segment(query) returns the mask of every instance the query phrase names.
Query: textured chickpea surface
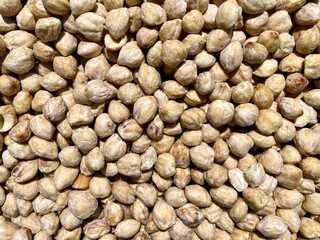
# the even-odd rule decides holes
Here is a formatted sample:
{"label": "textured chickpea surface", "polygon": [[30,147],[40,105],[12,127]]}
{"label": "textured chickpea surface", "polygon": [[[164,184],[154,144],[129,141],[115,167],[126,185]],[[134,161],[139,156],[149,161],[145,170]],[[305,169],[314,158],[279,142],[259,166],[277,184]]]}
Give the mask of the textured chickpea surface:
{"label": "textured chickpea surface", "polygon": [[320,124],[318,120],[320,104],[320,4],[317,0],[47,0],[0,0],[0,240],[124,240],[241,240],[275,239],[284,240],[320,239]]}

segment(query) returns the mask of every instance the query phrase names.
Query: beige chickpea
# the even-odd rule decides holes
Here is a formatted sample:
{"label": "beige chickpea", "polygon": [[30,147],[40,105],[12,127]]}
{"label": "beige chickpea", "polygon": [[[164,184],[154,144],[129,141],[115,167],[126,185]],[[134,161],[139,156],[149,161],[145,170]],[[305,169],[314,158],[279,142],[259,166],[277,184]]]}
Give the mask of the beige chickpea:
{"label": "beige chickpea", "polygon": [[10,71],[15,73],[18,74],[23,74],[29,71],[34,67],[35,63],[35,62],[32,50],[26,47],[19,47],[10,51],[8,55],[6,57],[3,62],[3,66]]}
{"label": "beige chickpea", "polygon": [[190,60],[187,60],[179,66],[177,68],[174,74],[174,78],[181,84],[184,85],[188,85],[193,83],[196,81],[197,73],[197,68],[195,62]]}
{"label": "beige chickpea", "polygon": [[187,92],[184,98],[184,102],[187,104],[192,107],[197,106],[205,102],[208,99],[204,96],[200,95],[197,91],[193,90],[191,90]]}
{"label": "beige chickpea", "polygon": [[9,133],[9,137],[13,140],[18,143],[26,142],[31,136],[30,122],[28,121],[20,121],[13,127]]}
{"label": "beige chickpea", "polygon": [[200,130],[187,130],[182,134],[181,139],[181,141],[186,145],[190,147],[197,146],[201,144],[203,137],[202,131]]}
{"label": "beige chickpea", "polygon": [[274,59],[266,59],[263,63],[257,66],[254,70],[253,74],[258,77],[262,77],[267,78],[273,75],[276,71],[278,67],[278,62]]}
{"label": "beige chickpea", "polygon": [[91,101],[95,103],[103,103],[113,97],[115,94],[113,86],[101,80],[97,79],[96,79],[88,82],[86,86],[86,92],[87,98]]}
{"label": "beige chickpea", "polygon": [[210,53],[211,52],[218,52],[228,45],[231,40],[231,37],[229,32],[225,30],[219,29],[213,29],[209,34],[207,38],[206,46],[206,50]]}
{"label": "beige chickpea", "polygon": [[4,16],[5,17],[10,17],[15,15],[19,12],[22,7],[22,5],[20,1],[9,1],[5,0],[1,2],[0,14]]}
{"label": "beige chickpea", "polygon": [[296,72],[300,71],[302,69],[302,65],[304,61],[304,59],[300,56],[295,53],[290,53],[281,61],[279,65],[279,69],[284,72],[290,72],[288,73]]}
{"label": "beige chickpea", "polygon": [[135,5],[140,5],[142,1],[138,0],[126,0],[125,2],[128,7],[137,6]]}
{"label": "beige chickpea", "polygon": [[307,3],[298,10],[295,15],[294,18],[295,23],[296,23],[300,25],[310,25],[315,24],[318,19],[319,19],[319,15],[320,13],[318,7],[313,3]]}
{"label": "beige chickpea", "polygon": [[217,12],[219,7],[214,4],[208,4],[208,6],[207,10],[203,13],[204,23],[204,28],[207,29],[213,29],[216,25],[215,21]]}
{"label": "beige chickpea", "polygon": [[175,169],[175,161],[174,157],[170,154],[166,153],[163,153],[159,155],[155,164],[155,169],[160,176],[166,178],[170,177],[174,175],[176,170]]}
{"label": "beige chickpea", "polygon": [[36,115],[30,122],[30,130],[37,136],[43,138],[47,140],[51,140],[53,136],[55,130],[53,125],[42,115]]}
{"label": "beige chickpea", "polygon": [[[236,203],[237,199],[237,192],[232,188],[225,185],[222,186],[218,188],[211,188],[210,190],[210,194],[214,201],[215,200],[221,207],[230,208]],[[228,196],[227,198],[225,197]],[[227,199],[229,200],[226,200]]]}
{"label": "beige chickpea", "polygon": [[0,90],[1,94],[5,95],[6,96],[11,96],[17,94],[20,89],[20,85],[19,80],[9,75],[6,75],[4,74],[0,76]]}
{"label": "beige chickpea", "polygon": [[[225,29],[230,29],[235,26],[236,23],[238,19],[240,12],[238,3],[235,1],[229,1],[222,3],[219,7],[215,18],[215,22],[218,28]],[[229,10],[231,14],[227,14],[227,13]]]}
{"label": "beige chickpea", "polygon": [[121,203],[128,204],[132,204],[135,200],[134,191],[131,186],[127,183],[123,181],[116,181],[112,186],[112,192],[116,200],[120,202]]}
{"label": "beige chickpea", "polygon": [[296,42],[296,44],[295,48],[298,53],[303,54],[309,54],[313,52],[316,48],[319,42],[319,30],[315,27],[309,29],[300,31],[298,30],[293,34],[295,38]]}
{"label": "beige chickpea", "polygon": [[55,42],[55,46],[59,53],[64,56],[67,56],[74,52],[76,50],[77,46],[78,43],[76,38],[74,36],[67,32],[62,32],[59,37]]}
{"label": "beige chickpea", "polygon": [[305,77],[306,77],[310,79],[314,79],[318,77],[319,75],[317,71],[318,71],[319,67],[317,63],[317,62],[319,58],[319,54],[309,54],[305,59],[305,64],[304,73]]}
{"label": "beige chickpea", "polygon": [[176,139],[172,136],[166,135],[164,134],[162,138],[159,140],[153,140],[151,143],[151,144],[154,148],[158,154],[166,152],[168,152],[171,147],[173,144],[175,140]]}
{"label": "beige chickpea", "polygon": [[149,48],[153,46],[157,40],[159,34],[161,37],[161,29],[159,33],[158,32],[158,31],[154,29],[150,29],[143,27],[137,32],[137,33],[136,37],[138,45],[143,48]]}
{"label": "beige chickpea", "polygon": [[226,70],[224,70],[219,62],[217,62],[210,68],[209,72],[210,70],[210,72],[213,76],[217,83],[218,82],[222,82],[226,81],[229,77],[229,75]]}
{"label": "beige chickpea", "polygon": [[25,31],[19,30],[15,30],[8,33],[7,33],[3,36],[3,40],[6,46],[9,50],[11,50],[18,47],[25,47],[32,48],[33,45],[36,41],[36,37],[33,35]]}
{"label": "beige chickpea", "polygon": [[[230,122],[232,119],[234,115],[234,107],[232,104],[222,100],[215,100],[210,104],[208,109],[207,116],[211,124],[215,127],[220,127]],[[221,111],[224,111],[225,113],[224,115],[220,115]],[[216,117],[219,116],[221,117],[221,119]]]}
{"label": "beige chickpea", "polygon": [[95,13],[91,12],[87,12],[82,14],[76,19],[76,25],[80,33],[81,33],[89,40],[97,42],[101,40],[103,28],[105,23],[105,19],[101,16]]}
{"label": "beige chickpea", "polygon": [[33,46],[33,53],[36,58],[44,62],[52,62],[55,57],[56,55],[57,57],[58,53],[49,43],[46,43],[41,41],[37,41]]}
{"label": "beige chickpea", "polygon": [[[121,139],[119,135],[115,133],[116,134],[111,135],[103,145],[102,147],[102,151],[105,157],[107,162],[109,162],[117,160],[123,156],[126,152],[127,146],[125,142]],[[114,147],[117,146],[117,148]]]}
{"label": "beige chickpea", "polygon": [[56,73],[62,77],[66,79],[72,79],[76,76],[77,66],[77,60],[72,56],[62,57],[58,56],[53,58],[53,67]]}
{"label": "beige chickpea", "polygon": [[187,33],[199,33],[201,30],[204,24],[203,16],[199,10],[191,10],[191,11],[184,15],[182,19],[182,24],[183,30]]}
{"label": "beige chickpea", "polygon": [[186,2],[178,0],[166,0],[165,2],[164,0],[163,9],[165,10],[168,19],[173,19],[182,18],[185,14],[187,9],[187,5]]}
{"label": "beige chickpea", "polygon": [[81,159],[81,154],[79,150],[74,146],[68,146],[59,152],[59,159],[62,165],[66,166],[67,167],[74,167],[78,165],[80,163]]}
{"label": "beige chickpea", "polygon": [[176,187],[170,187],[165,193],[164,195],[166,202],[170,204],[171,206],[176,207],[180,207],[187,203],[187,199],[185,195],[184,191]]}
{"label": "beige chickpea", "polygon": [[7,18],[1,15],[0,22],[0,24],[2,28],[1,33],[6,33],[10,31],[15,30],[17,27],[17,25],[13,19]]}
{"label": "beige chickpea", "polygon": [[277,95],[281,93],[281,91],[283,91],[285,87],[285,79],[283,75],[281,74],[275,74],[266,79],[266,80],[264,84],[266,86],[271,90],[274,95]]}
{"label": "beige chickpea", "polygon": [[41,90],[36,93],[35,94],[31,104],[32,110],[33,110],[37,112],[42,112],[42,108],[43,106],[46,102],[48,100],[52,97],[52,94],[47,91]]}
{"label": "beige chickpea", "polygon": [[101,150],[97,147],[94,148],[88,152],[84,159],[85,166],[87,167],[89,171],[98,171],[102,169],[105,165],[105,159]]}
{"label": "beige chickpea", "polygon": [[172,100],[171,100],[159,108],[159,115],[160,117],[164,122],[173,123],[177,121],[179,119],[183,112],[183,108],[182,105]]}
{"label": "beige chickpea", "polygon": [[305,2],[300,0],[298,0],[294,2],[287,1],[285,0],[281,0],[281,2],[280,0],[276,6],[276,10],[287,10],[288,12],[292,12],[298,9],[303,5],[304,5]]}
{"label": "beige chickpea", "polygon": [[173,182],[178,188],[182,189],[186,187],[189,183],[191,179],[191,173],[189,168],[184,169],[180,168],[177,168],[176,170],[176,174],[174,176]]}
{"label": "beige chickpea", "polygon": [[92,58],[97,56],[100,55],[101,51],[102,51],[103,47],[101,44],[93,42],[85,41],[80,41],[78,45],[77,46],[77,51],[78,55],[79,55],[86,58]]}
{"label": "beige chickpea", "polygon": [[121,48],[117,62],[120,65],[122,65],[127,67],[136,68],[140,66],[144,61],[144,56],[140,48],[137,43],[138,42],[128,42]]}
{"label": "beige chickpea", "polygon": [[107,201],[104,208],[105,217],[105,221],[111,226],[115,226],[116,225],[122,220],[123,216],[123,211],[120,205],[117,203],[109,201]]}
{"label": "beige chickpea", "polygon": [[263,31],[259,36],[257,42],[260,43],[265,46],[269,53],[272,53],[277,51],[280,46],[280,40],[279,33],[275,31]]}
{"label": "beige chickpea", "polygon": [[21,85],[21,89],[24,91],[32,93],[36,93],[40,91],[41,87],[41,82],[43,79],[43,77],[38,74],[30,72],[22,75],[19,77]]}
{"label": "beige chickpea", "polygon": [[[77,217],[81,219],[85,219],[89,217],[92,213],[93,214],[96,209],[98,205],[98,203],[96,199],[87,191],[72,191],[69,193],[69,197],[68,206],[71,212]],[[81,199],[83,201],[78,201]],[[90,209],[89,207],[85,206],[90,206]]]}
{"label": "beige chickpea", "polygon": [[120,8],[116,9],[113,9],[109,12],[108,13],[106,19],[106,27],[108,30],[108,31],[113,38],[118,39],[124,35],[128,29],[129,27],[129,13],[128,9],[124,8]]}
{"label": "beige chickpea", "polygon": [[244,24],[245,30],[252,36],[256,36],[260,34],[266,26],[268,22],[268,14],[265,10],[264,12],[254,15],[249,15]]}
{"label": "beige chickpea", "polygon": [[142,154],[140,153],[144,153],[149,147],[151,143],[151,141],[147,134],[142,134],[138,139],[133,142],[131,149],[132,152]]}
{"label": "beige chickpea", "polygon": [[187,91],[186,87],[182,85],[176,81],[172,80],[168,80],[168,81],[163,82],[161,86],[164,92],[170,100],[171,99],[178,99],[184,96],[187,92]]}
{"label": "beige chickpea", "polygon": [[48,120],[53,122],[57,122],[63,119],[65,115],[66,109],[66,105],[62,97],[53,97],[49,99],[42,105],[42,110],[43,114]]}
{"label": "beige chickpea", "polygon": [[114,133],[116,126],[114,122],[113,122],[108,114],[104,113],[102,113],[96,118],[94,128],[95,131],[100,138],[104,138],[110,136]]}
{"label": "beige chickpea", "polygon": [[162,53],[162,43],[163,42],[159,41],[155,43],[149,50],[146,57],[146,60],[149,65],[155,67],[160,67],[163,63],[161,55]]}
{"label": "beige chickpea", "polygon": [[65,0],[54,1],[50,0],[45,0],[43,3],[43,4],[45,7],[47,9],[52,13],[59,15],[65,15],[69,13],[70,11],[69,6],[69,2]]}
{"label": "beige chickpea", "polygon": [[259,112],[258,108],[254,105],[250,103],[239,104],[235,109],[235,113],[234,118],[235,123],[241,126],[249,126],[253,124],[254,124],[258,117]]}
{"label": "beige chickpea", "polygon": [[25,144],[24,144],[13,143],[8,146],[8,151],[4,151],[3,158],[4,158],[4,162],[6,162],[6,158],[8,158],[8,161],[16,163],[14,162],[18,161],[14,158],[23,159],[32,159],[36,156],[29,145]]}
{"label": "beige chickpea", "polygon": [[[267,24],[265,28],[267,30],[272,30],[276,31],[280,34],[286,32],[288,32],[292,27],[292,22],[290,17],[287,11],[283,10],[281,10],[272,14],[269,18]],[[280,23],[282,24],[278,24],[278,21],[282,22]]]}
{"label": "beige chickpea", "polygon": [[125,140],[130,141],[134,141],[140,137],[143,131],[142,127],[133,119],[129,119],[125,121],[120,125],[119,124],[118,131],[119,135]]}
{"label": "beige chickpea", "polygon": [[94,148],[97,144],[97,136],[93,129],[90,128],[86,126],[82,126],[84,127],[80,127],[74,130],[72,134],[72,140],[79,149],[80,150],[84,153],[87,153]]}
{"label": "beige chickpea", "polygon": [[84,233],[87,238],[102,237],[106,235],[110,230],[110,226],[107,224],[105,220],[96,219],[88,223],[84,226]]}
{"label": "beige chickpea", "polygon": [[180,118],[181,125],[187,129],[192,129],[197,130],[195,129],[200,129],[205,121],[205,112],[196,108],[190,108],[183,112],[183,113]]}
{"label": "beige chickpea", "polygon": [[132,83],[125,83],[125,84],[121,86],[118,90],[117,96],[121,101],[122,102],[127,105],[131,105],[137,101],[141,96],[142,98],[142,91],[140,87],[139,86]]}
{"label": "beige chickpea", "polygon": [[134,153],[129,153],[127,154],[126,154],[117,161],[117,166],[119,173],[125,176],[134,177],[139,177],[141,174],[140,168],[141,162],[139,155]]}
{"label": "beige chickpea", "polygon": [[280,46],[278,50],[272,55],[277,58],[281,58],[286,56],[292,53],[295,45],[294,37],[287,33],[282,33],[279,35],[280,41]]}
{"label": "beige chickpea", "polygon": [[[187,56],[187,50],[183,43],[178,40],[168,40],[163,43],[162,52],[162,61],[167,65],[174,68],[175,67],[183,61]],[[176,54],[175,55],[173,58],[172,53]]]}
{"label": "beige chickpea", "polygon": [[260,185],[265,181],[266,176],[265,171],[262,164],[260,163],[253,163],[244,171],[246,180],[252,188]]}
{"label": "beige chickpea", "polygon": [[123,0],[113,1],[109,0],[105,0],[103,1],[102,1],[106,9],[109,11],[113,9],[119,8],[123,6],[124,2]]}
{"label": "beige chickpea", "polygon": [[275,237],[283,235],[287,229],[287,227],[283,219],[277,216],[267,216],[261,220],[257,226],[257,228],[264,236],[269,237]]}
{"label": "beige chickpea", "polygon": [[35,28],[36,36],[42,40],[44,42],[48,42],[57,40],[59,35],[61,31],[62,26],[61,21],[57,18],[51,17],[47,17],[49,18],[42,18],[37,21],[36,24]]}
{"label": "beige chickpea", "polygon": [[285,119],[283,120],[283,124],[279,129],[274,135],[274,137],[278,142],[283,143],[289,142],[294,139],[294,138],[296,134],[296,129],[293,123]]}
{"label": "beige chickpea", "polygon": [[166,19],[167,19],[165,10],[160,6],[157,4],[153,3],[149,2],[151,3],[143,3],[141,6],[141,18],[144,23],[151,26],[156,26],[160,25],[166,21]]}
{"label": "beige chickpea", "polygon": [[247,81],[243,81],[233,88],[231,97],[233,101],[234,102],[240,104],[247,103],[250,101],[254,94],[254,87],[251,83]]}
{"label": "beige chickpea", "polygon": [[248,42],[248,43],[244,45],[244,59],[247,63],[252,64],[257,64],[261,63],[266,59],[268,55],[268,51],[265,46],[257,42]]}
{"label": "beige chickpea", "polygon": [[[88,1],[84,3],[79,1],[73,0],[71,0],[69,4],[70,4],[70,9],[73,15],[77,16],[83,14],[83,13],[91,11],[95,6],[95,1]],[[65,15],[64,13],[63,15]]]}
{"label": "beige chickpea", "polygon": [[302,218],[301,223],[300,230],[300,234],[301,232],[302,236],[312,238],[317,236],[316,232],[318,232],[320,227],[318,222],[309,218]]}
{"label": "beige chickpea", "polygon": [[205,37],[201,35],[197,34],[189,34],[188,36],[184,38],[182,42],[186,47],[189,55],[195,55],[199,54],[202,50],[204,46],[205,42]]}
{"label": "beige chickpea", "polygon": [[252,140],[248,135],[239,133],[232,133],[228,139],[227,138],[227,143],[231,152],[236,155],[240,157],[244,157],[249,151],[252,148],[254,144]]}
{"label": "beige chickpea", "polygon": [[62,18],[62,25],[65,30],[69,32],[74,34],[75,33],[79,33],[78,29],[77,28],[76,22],[76,18],[75,16],[71,14],[66,14],[68,15],[63,15]]}
{"label": "beige chickpea", "polygon": [[131,23],[129,27],[129,32],[133,33],[137,33],[142,26],[142,21],[140,15],[141,17],[141,8],[136,6],[132,6],[134,7],[130,7],[129,10],[130,19]]}
{"label": "beige chickpea", "polygon": [[224,167],[219,165],[215,163],[214,163],[210,166],[212,167],[205,172],[204,173],[204,177],[205,181],[210,185],[208,186],[216,187],[220,187],[226,182],[228,178],[227,171]]}
{"label": "beige chickpea", "polygon": [[133,219],[128,219],[124,220],[118,224],[115,230],[115,236],[128,239],[132,237],[139,231],[140,227],[140,223],[137,221]]}
{"label": "beige chickpea", "polygon": [[208,68],[213,66],[216,61],[216,59],[213,55],[206,52],[207,51],[203,51],[201,52],[195,56],[194,60],[198,68],[199,69],[203,69]]}
{"label": "beige chickpea", "polygon": [[274,174],[277,175],[281,173],[283,165],[283,160],[280,154],[276,150],[272,149],[268,149],[268,150],[261,154],[258,159],[259,161],[263,166],[266,172],[270,174]]}
{"label": "beige chickpea", "polygon": [[242,8],[245,13],[251,14],[255,14],[265,11],[267,7],[267,1],[250,1],[242,0],[238,2],[240,3],[239,4]]}
{"label": "beige chickpea", "polygon": [[157,109],[157,105],[155,97],[151,97],[145,96],[147,97],[142,97],[137,100],[134,104],[133,109],[133,116],[139,124],[144,124],[147,122],[148,122],[155,117]]}
{"label": "beige chickpea", "polygon": [[30,95],[30,93],[22,91],[21,91],[17,93],[13,100],[12,104],[17,114],[21,114],[25,113],[30,110],[31,106],[32,99],[32,95]]}
{"label": "beige chickpea", "polygon": [[223,101],[230,102],[232,95],[232,93],[233,89],[227,83],[223,82],[219,82],[214,84],[214,88],[210,95],[209,96],[209,100],[212,101],[218,100]]}
{"label": "beige chickpea", "polygon": [[156,225],[159,229],[164,230],[168,229],[170,227],[175,224],[176,220],[176,214],[174,210],[170,205],[163,201],[158,201],[154,207],[153,212],[153,220]]}
{"label": "beige chickpea", "polygon": [[126,106],[121,103],[114,100],[112,100],[109,105],[108,112],[110,117],[115,123],[119,123],[123,122],[129,118],[130,114],[129,110]]}
{"label": "beige chickpea", "polygon": [[244,55],[242,48],[242,47],[239,41],[234,41],[230,43],[220,52],[220,62],[222,66],[227,72],[231,72],[237,69],[240,65],[243,59]]}
{"label": "beige chickpea", "polygon": [[50,92],[54,92],[62,89],[66,87],[67,85],[67,81],[56,73],[54,72],[49,72],[48,74],[44,75],[40,83],[41,86],[46,90]]}
{"label": "beige chickpea", "polygon": [[164,23],[161,27],[159,33],[159,37],[162,42],[166,41],[167,40],[171,40],[178,39],[180,35],[182,30],[182,26],[181,22],[183,22],[179,19],[174,19],[176,20],[171,20]]}
{"label": "beige chickpea", "polygon": [[48,141],[35,136],[31,138],[28,143],[32,150],[37,156],[46,158],[51,159],[56,159],[58,155],[58,148],[57,144],[53,141]]}

